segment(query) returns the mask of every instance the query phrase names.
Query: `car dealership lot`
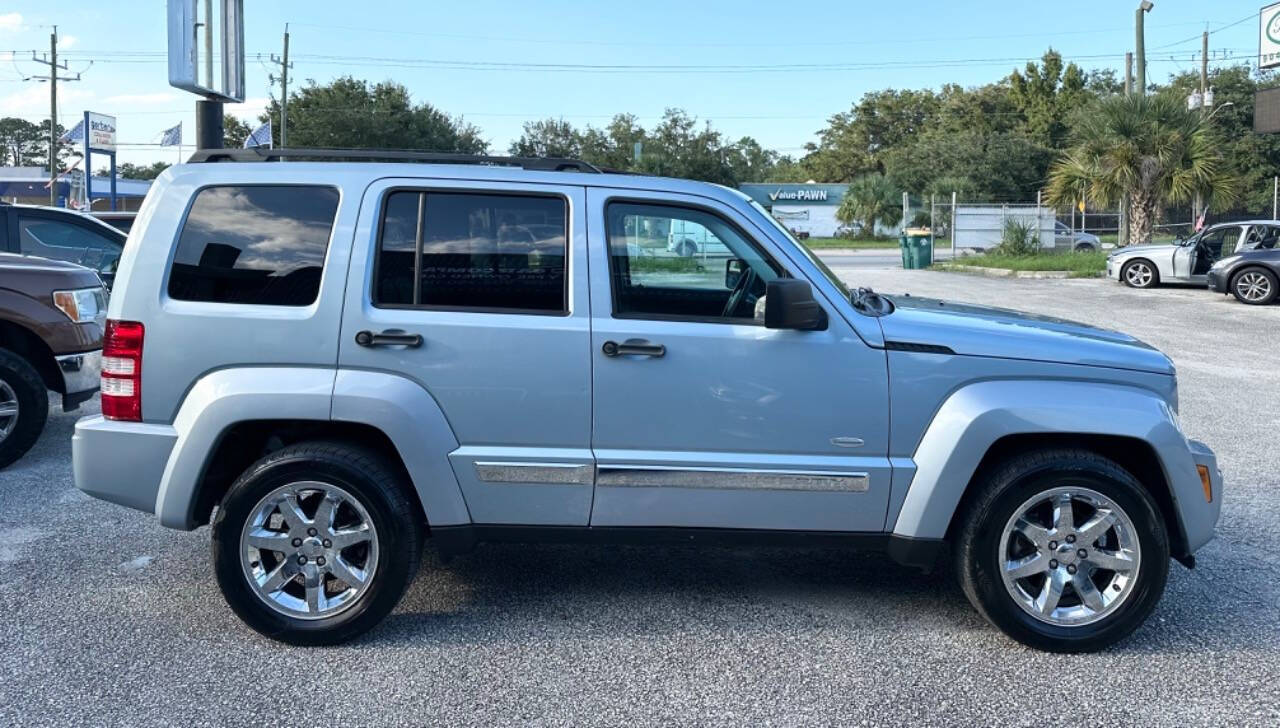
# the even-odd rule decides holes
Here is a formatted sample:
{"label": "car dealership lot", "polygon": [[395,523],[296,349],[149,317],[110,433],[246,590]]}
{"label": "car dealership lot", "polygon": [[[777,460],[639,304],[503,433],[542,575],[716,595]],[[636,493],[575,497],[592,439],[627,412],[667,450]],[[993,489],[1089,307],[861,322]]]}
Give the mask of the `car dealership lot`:
{"label": "car dealership lot", "polygon": [[147,515],[91,500],[71,486],[70,435],[76,415],[52,410],[47,432],[28,457],[0,474],[0,597],[5,625],[0,634],[0,723],[102,724],[276,722],[288,724],[516,723],[617,725],[624,722],[769,723],[1167,723],[1272,724],[1280,719],[1280,549],[1280,347],[1280,306],[1256,308],[1195,288],[1134,291],[1104,280],[1008,280],[923,271],[853,268],[831,261],[850,284],[1018,308],[1122,329],[1169,353],[1179,370],[1183,427],[1216,449],[1228,486],[1217,539],[1201,551],[1194,573],[1173,565],[1167,594],[1150,621],[1117,649],[1100,655],[1064,656],[1034,652],[1008,640],[978,617],[945,572],[923,576],[875,556],[828,550],[488,546],[446,565],[429,555],[418,580],[389,622],[349,646],[308,650],[277,645],[246,628],[225,605],[211,576],[207,528],[190,534],[165,530]]}

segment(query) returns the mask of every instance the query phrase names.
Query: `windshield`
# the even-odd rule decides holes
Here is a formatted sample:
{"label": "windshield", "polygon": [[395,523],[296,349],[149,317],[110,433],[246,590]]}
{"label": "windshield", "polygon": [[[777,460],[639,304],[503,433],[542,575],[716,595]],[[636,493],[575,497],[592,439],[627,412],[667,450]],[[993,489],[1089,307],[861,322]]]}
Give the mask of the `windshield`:
{"label": "windshield", "polygon": [[837,289],[841,291],[847,300],[850,295],[850,290],[842,280],[819,258],[810,250],[793,236],[790,231],[771,215],[764,207],[754,200],[750,200],[749,204],[764,216],[772,225],[794,244],[795,248],[801,252]]}

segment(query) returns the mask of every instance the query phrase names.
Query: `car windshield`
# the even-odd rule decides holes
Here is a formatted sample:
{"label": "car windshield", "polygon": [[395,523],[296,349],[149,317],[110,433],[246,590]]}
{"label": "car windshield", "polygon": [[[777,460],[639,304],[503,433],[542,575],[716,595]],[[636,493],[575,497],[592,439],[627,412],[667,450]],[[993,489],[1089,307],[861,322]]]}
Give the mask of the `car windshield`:
{"label": "car windshield", "polygon": [[755,200],[750,200],[749,204],[759,212],[779,231],[794,244],[795,248],[799,251],[822,272],[825,277],[848,299],[851,293],[849,289],[843,281],[819,258],[806,246],[796,239],[794,235]]}

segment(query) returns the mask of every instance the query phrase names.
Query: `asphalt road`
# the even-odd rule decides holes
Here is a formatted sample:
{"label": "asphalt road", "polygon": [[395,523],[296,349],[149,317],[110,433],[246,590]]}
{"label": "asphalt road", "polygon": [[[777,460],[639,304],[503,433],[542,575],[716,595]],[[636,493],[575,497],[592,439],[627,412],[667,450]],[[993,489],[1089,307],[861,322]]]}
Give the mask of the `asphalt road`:
{"label": "asphalt road", "polygon": [[1217,449],[1228,488],[1217,539],[1201,551],[1195,572],[1173,565],[1166,595],[1148,624],[1109,653],[1081,656],[1047,655],[1015,645],[978,618],[946,574],[920,575],[873,556],[823,550],[696,550],[676,548],[486,547],[444,566],[430,556],[417,582],[389,622],[352,645],[326,649],[295,649],[271,642],[243,627],[224,604],[211,576],[207,528],[190,534],[165,530],[150,516],[92,500],[72,488],[69,438],[76,415],[53,411],[47,432],[31,455],[0,475],[0,725],[279,724],[446,725],[795,724],[1276,725],[1280,720],[1280,493],[1280,306],[1257,310],[1193,288],[1135,292],[1101,280],[999,280],[923,271],[838,268],[854,285],[1017,307],[1125,329],[1171,354],[1180,372],[1182,417],[1187,432]]}

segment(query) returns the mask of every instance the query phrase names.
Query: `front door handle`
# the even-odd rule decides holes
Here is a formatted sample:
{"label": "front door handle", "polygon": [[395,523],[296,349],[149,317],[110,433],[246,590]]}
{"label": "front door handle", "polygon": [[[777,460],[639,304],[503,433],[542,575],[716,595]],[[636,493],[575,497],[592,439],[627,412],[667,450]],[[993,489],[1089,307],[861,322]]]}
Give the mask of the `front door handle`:
{"label": "front door handle", "polygon": [[410,348],[420,347],[423,343],[423,337],[418,334],[410,334],[397,329],[393,329],[377,333],[365,330],[357,333],[354,342],[363,347],[404,346]]}
{"label": "front door handle", "polygon": [[658,358],[663,357],[666,351],[665,346],[659,344],[655,344],[643,339],[629,339],[621,343],[610,340],[605,342],[601,348],[604,355],[610,357],[634,355]]}

